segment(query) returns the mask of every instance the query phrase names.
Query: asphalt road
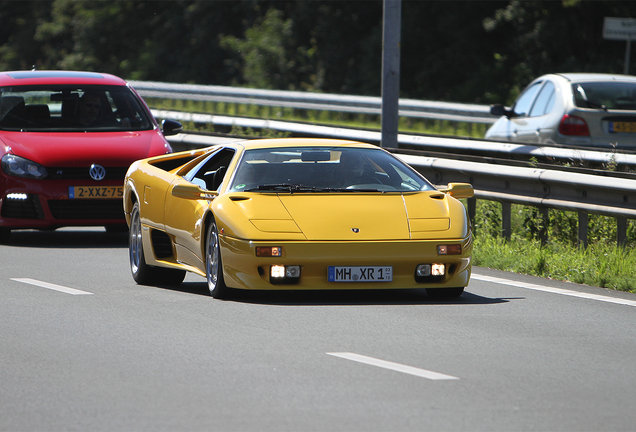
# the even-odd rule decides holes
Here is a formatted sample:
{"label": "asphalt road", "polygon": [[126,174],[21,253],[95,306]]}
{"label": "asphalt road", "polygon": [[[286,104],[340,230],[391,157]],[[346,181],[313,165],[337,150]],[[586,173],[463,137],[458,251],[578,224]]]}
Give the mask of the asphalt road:
{"label": "asphalt road", "polygon": [[476,268],[467,292],[457,301],[434,301],[423,292],[401,291],[289,293],[241,293],[227,302],[206,296],[204,279],[190,275],[178,289],[136,286],[128,269],[127,237],[93,230],[66,230],[53,232],[17,232],[9,245],[0,246],[0,430],[5,431],[563,431],[624,431],[636,429],[636,295]]}

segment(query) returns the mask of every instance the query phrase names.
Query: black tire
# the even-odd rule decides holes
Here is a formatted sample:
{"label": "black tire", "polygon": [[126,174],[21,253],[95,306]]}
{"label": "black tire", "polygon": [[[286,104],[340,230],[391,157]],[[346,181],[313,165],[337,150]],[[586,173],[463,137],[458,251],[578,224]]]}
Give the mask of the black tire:
{"label": "black tire", "polygon": [[212,221],[209,225],[207,230],[205,255],[206,265],[206,276],[209,294],[213,297],[219,299],[227,297],[228,289],[225,284],[223,275],[221,254],[217,227],[215,221]]}
{"label": "black tire", "polygon": [[141,285],[165,285],[170,286],[180,284],[185,277],[186,271],[152,266],[146,264],[142,238],[142,231],[139,208],[139,204],[135,202],[131,215],[131,224],[129,234],[129,256],[131,271],[134,280]]}
{"label": "black tire", "polygon": [[135,202],[131,215],[131,221],[129,233],[129,258],[131,270],[133,278],[138,284],[145,285],[152,284],[153,280],[152,275],[152,266],[146,265],[142,239],[142,230],[140,217],[139,204]]}
{"label": "black tire", "polygon": [[462,295],[464,291],[464,287],[458,287],[454,288],[426,288],[426,292],[429,297],[442,299],[445,298],[456,298]]}
{"label": "black tire", "polygon": [[7,228],[0,228],[0,244],[4,244],[8,243],[11,235],[11,230]]}

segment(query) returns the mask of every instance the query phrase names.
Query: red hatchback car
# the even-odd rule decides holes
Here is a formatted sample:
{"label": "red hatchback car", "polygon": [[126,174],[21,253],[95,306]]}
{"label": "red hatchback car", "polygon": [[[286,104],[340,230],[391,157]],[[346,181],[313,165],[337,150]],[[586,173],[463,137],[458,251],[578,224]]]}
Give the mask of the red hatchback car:
{"label": "red hatchback car", "polygon": [[53,229],[64,226],[103,226],[122,229],[126,228],[122,202],[124,176],[130,164],[136,160],[173,152],[164,135],[176,134],[182,128],[178,122],[164,120],[162,131],[143,100],[124,80],[108,74],[76,71],[16,71],[0,73],[0,241],[7,241],[12,229]]}

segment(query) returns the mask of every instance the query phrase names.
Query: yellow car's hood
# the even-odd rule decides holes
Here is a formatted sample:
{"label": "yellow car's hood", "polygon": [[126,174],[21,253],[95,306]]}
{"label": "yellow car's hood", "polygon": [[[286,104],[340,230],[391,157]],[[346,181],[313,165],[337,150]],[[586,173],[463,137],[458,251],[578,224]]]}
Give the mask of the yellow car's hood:
{"label": "yellow car's hood", "polygon": [[[352,193],[340,194],[248,194],[241,194],[240,198],[236,195],[231,199],[242,217],[248,219],[250,227],[263,235],[245,232],[241,228],[233,232],[236,236],[247,238],[268,238],[274,236],[318,241],[325,240],[363,241],[368,240],[406,240],[414,238],[437,238],[466,235],[465,228],[458,232],[451,233],[451,213],[461,221],[455,228],[463,226],[465,212],[461,203],[437,191],[403,194]],[[231,218],[237,223],[238,214]]]}
{"label": "yellow car's hood", "polygon": [[409,239],[409,231],[406,212],[401,195],[355,194],[321,195],[294,194],[279,196],[281,202],[304,234],[308,240],[386,240]]}

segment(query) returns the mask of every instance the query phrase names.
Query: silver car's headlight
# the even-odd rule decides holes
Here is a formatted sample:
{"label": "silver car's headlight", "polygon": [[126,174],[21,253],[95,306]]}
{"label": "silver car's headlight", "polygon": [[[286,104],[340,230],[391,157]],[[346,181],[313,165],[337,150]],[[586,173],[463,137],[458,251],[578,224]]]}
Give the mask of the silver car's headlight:
{"label": "silver car's headlight", "polygon": [[7,175],[27,178],[40,179],[46,178],[48,174],[46,168],[36,163],[24,158],[11,154],[6,154],[2,157],[1,164],[2,169]]}

